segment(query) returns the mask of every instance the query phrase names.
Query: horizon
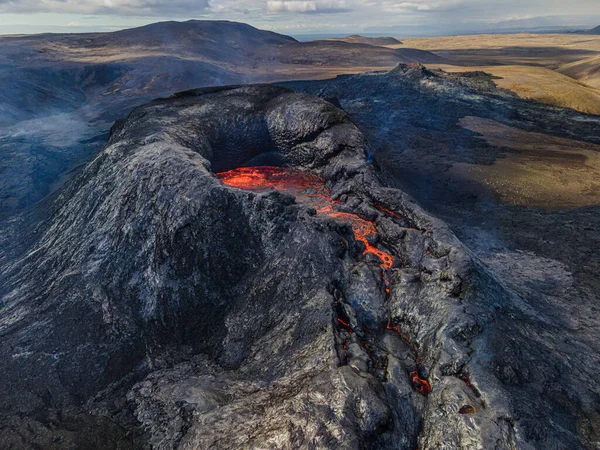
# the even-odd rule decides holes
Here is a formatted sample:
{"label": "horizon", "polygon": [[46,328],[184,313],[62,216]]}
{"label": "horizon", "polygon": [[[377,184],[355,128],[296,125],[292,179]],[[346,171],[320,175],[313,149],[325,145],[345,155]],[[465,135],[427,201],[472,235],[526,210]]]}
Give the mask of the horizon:
{"label": "horizon", "polygon": [[[596,27],[600,22],[600,17],[595,21],[589,21],[585,23],[574,23],[569,26],[557,20],[555,25],[548,24],[538,25],[533,24],[538,18],[491,23],[486,25],[480,24],[463,27],[459,24],[446,24],[428,32],[426,27],[415,25],[410,26],[362,28],[362,30],[350,29],[343,31],[334,31],[326,32],[319,30],[294,33],[258,25],[240,20],[234,20],[219,18],[163,19],[156,17],[149,21],[120,26],[107,26],[99,25],[90,27],[81,25],[53,26],[49,25],[40,29],[31,30],[31,25],[20,31],[20,25],[12,25],[7,28],[18,30],[11,31],[2,26],[0,17],[0,36],[8,37],[13,36],[29,36],[47,34],[67,34],[108,33],[128,29],[139,28],[158,23],[173,22],[182,23],[194,21],[201,22],[229,22],[246,24],[262,30],[269,31],[293,37],[301,41],[347,37],[353,35],[359,35],[367,37],[374,37],[387,36],[399,38],[409,38],[496,34],[516,34],[521,33],[544,34],[556,34],[587,30]],[[518,23],[529,23],[529,26],[519,26]]]}
{"label": "horizon", "polygon": [[366,2],[355,0],[205,0],[198,1],[178,0],[172,2],[140,0],[133,6],[122,0],[25,0],[21,2],[0,2],[0,35],[21,34],[106,32],[142,26],[158,22],[197,20],[225,20],[250,24],[257,28],[296,37],[313,36],[346,36],[351,34],[417,37],[469,34],[554,31],[558,32],[592,28],[600,24],[600,3],[590,0],[572,0],[568,5],[552,0],[492,0],[484,3],[474,0],[415,0],[411,1],[373,0]]}

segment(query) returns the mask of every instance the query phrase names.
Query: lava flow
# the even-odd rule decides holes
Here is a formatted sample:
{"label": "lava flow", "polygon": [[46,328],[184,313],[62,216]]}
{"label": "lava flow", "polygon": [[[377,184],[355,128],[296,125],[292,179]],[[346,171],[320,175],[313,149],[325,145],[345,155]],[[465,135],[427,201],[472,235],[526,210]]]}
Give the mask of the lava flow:
{"label": "lava flow", "polygon": [[429,382],[425,379],[420,377],[418,372],[418,368],[416,368],[408,374],[410,375],[413,385],[418,392],[424,396],[425,396],[431,392],[431,388]]}
{"label": "lava flow", "polygon": [[[283,191],[294,196],[298,202],[315,209],[318,214],[334,218],[351,225],[355,239],[364,243],[365,247],[363,254],[373,254],[381,261],[382,279],[386,288],[386,293],[389,294],[391,281],[387,270],[393,267],[393,259],[392,255],[376,247],[371,239],[376,237],[377,231],[374,223],[363,219],[355,214],[337,211],[333,208],[337,201],[332,201],[330,192],[325,184],[325,180],[313,174],[292,168],[267,166],[237,168],[226,172],[217,173],[217,177],[227,185],[255,192],[267,192],[273,190]],[[417,357],[417,367],[409,374],[415,389],[423,395],[427,395],[431,390],[429,382],[425,379],[420,377],[418,369],[418,355]],[[414,346],[407,337],[397,327],[393,327],[388,322],[387,329],[395,331],[417,352]],[[351,324],[338,317],[338,324],[352,334]],[[396,218],[402,218],[398,214],[377,204],[376,208]]]}
{"label": "lava flow", "polygon": [[414,370],[409,373],[412,383],[416,390],[424,396],[428,395],[431,391],[431,387],[427,379],[420,377],[418,366],[419,366],[419,357],[418,350],[414,344],[405,333],[404,333],[397,327],[391,325],[391,320],[386,324],[386,329],[398,333],[402,338],[412,349],[416,356],[415,362],[416,366]]}
{"label": "lava flow", "polygon": [[377,232],[374,223],[363,219],[354,214],[337,211],[333,207],[336,202],[331,200],[330,192],[322,178],[310,173],[291,168],[267,166],[237,168],[226,172],[217,173],[217,177],[224,183],[231,186],[255,192],[266,192],[272,190],[283,191],[295,196],[298,202],[313,208],[320,214],[337,219],[351,225],[356,240],[365,244],[364,254],[371,253],[381,260],[380,266],[384,272],[383,278],[386,286],[386,292],[389,293],[389,278],[384,270],[392,268],[393,260],[392,255],[378,248],[369,241],[369,236],[376,236]]}

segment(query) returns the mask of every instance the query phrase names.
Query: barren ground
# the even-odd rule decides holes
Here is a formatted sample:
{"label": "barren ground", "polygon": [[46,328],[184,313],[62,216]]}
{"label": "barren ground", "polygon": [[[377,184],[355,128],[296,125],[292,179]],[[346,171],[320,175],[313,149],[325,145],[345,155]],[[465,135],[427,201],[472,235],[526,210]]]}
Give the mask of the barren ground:
{"label": "barren ground", "polygon": [[403,46],[430,51],[446,59],[450,64],[428,66],[451,71],[482,70],[502,78],[496,81],[498,86],[513,91],[523,98],[532,99],[556,106],[567,107],[586,113],[599,114],[600,108],[600,73],[598,69],[600,61],[600,36],[568,34],[533,34],[522,33],[509,35],[484,35],[429,38],[403,39]]}
{"label": "barren ground", "polygon": [[502,158],[498,158],[492,165],[482,165],[462,163],[455,164],[452,171],[456,175],[488,186],[507,204],[556,209],[571,208],[600,205],[600,146],[541,133],[534,133],[507,126],[493,120],[470,116],[462,119],[459,124],[466,129],[481,134],[483,139],[490,145],[501,148],[506,148],[517,151],[508,153]]}

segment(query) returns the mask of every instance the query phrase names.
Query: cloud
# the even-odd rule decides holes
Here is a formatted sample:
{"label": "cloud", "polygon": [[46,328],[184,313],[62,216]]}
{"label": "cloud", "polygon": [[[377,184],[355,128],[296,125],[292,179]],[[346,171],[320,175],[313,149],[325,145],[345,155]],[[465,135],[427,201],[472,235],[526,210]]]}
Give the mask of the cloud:
{"label": "cloud", "polygon": [[569,15],[578,14],[585,18],[585,25],[596,25],[596,19],[600,24],[600,0],[571,0],[565,3],[554,0],[0,0],[0,33],[4,33],[15,24],[23,24],[23,31],[27,32],[27,26],[49,27],[74,22],[81,23],[85,29],[110,26],[118,29],[162,20],[209,19],[222,19],[246,22],[258,27],[274,30],[313,30],[317,32],[339,32],[358,33],[376,29],[389,30],[385,33],[400,33],[401,26],[413,30],[426,30],[441,29],[445,32],[466,29],[474,24],[484,25],[514,17],[531,17]]}
{"label": "cloud", "polygon": [[270,13],[321,13],[344,12],[351,11],[345,0],[316,0],[312,1],[296,0],[268,0],[266,3],[266,10]]}
{"label": "cloud", "polygon": [[11,13],[56,13],[102,15],[121,15],[150,16],[181,13],[188,14],[207,12],[210,7],[210,0],[93,0],[0,0],[0,12]]}
{"label": "cloud", "polygon": [[253,11],[269,14],[280,14],[299,13],[303,14],[318,13],[346,12],[351,11],[350,4],[357,4],[356,0],[187,0],[0,0],[0,13],[53,13],[99,15],[168,16],[172,17],[182,15],[189,17],[198,14],[214,14],[241,13],[248,14]]}
{"label": "cloud", "polygon": [[[417,12],[440,11],[445,11],[467,6],[474,1],[472,0],[416,0],[408,1],[404,0],[400,1],[396,0],[376,0],[372,2],[373,6],[379,9],[383,12],[396,12],[400,13],[405,12]],[[486,5],[492,6],[490,1]],[[496,0],[500,2],[504,0]]]}
{"label": "cloud", "polygon": [[383,6],[383,10],[394,12],[398,12],[410,10],[423,11],[428,11],[432,9],[430,5],[422,3],[406,2],[387,2]]}

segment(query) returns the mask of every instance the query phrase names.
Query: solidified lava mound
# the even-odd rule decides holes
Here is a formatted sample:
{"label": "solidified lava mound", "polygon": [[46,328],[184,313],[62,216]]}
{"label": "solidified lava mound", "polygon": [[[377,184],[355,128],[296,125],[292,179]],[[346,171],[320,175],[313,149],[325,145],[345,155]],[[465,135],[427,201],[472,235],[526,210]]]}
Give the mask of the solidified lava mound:
{"label": "solidified lava mound", "polygon": [[[511,417],[512,393],[502,386],[502,376],[517,375],[510,365],[498,367],[486,327],[497,312],[518,322],[517,297],[475,262],[442,223],[428,216],[402,192],[382,187],[367,160],[368,143],[346,114],[323,100],[276,86],[249,86],[190,91],[140,107],[114,128],[106,148],[50,203],[33,228],[16,232],[18,263],[3,266],[0,355],[0,398],[4,409],[0,429],[1,448],[154,448],[158,449],[321,448],[342,449],[525,448],[534,437],[522,434],[518,417]],[[579,442],[565,430],[564,442]]]}

